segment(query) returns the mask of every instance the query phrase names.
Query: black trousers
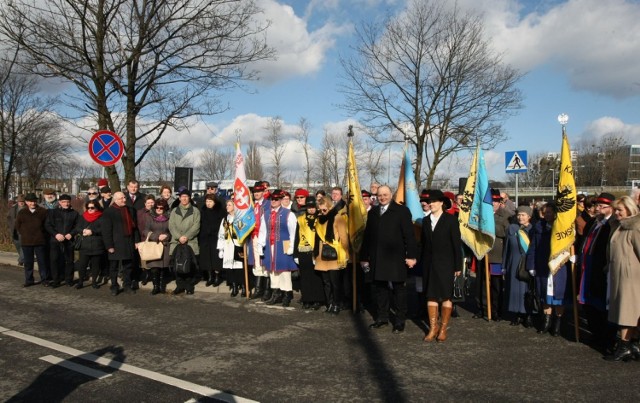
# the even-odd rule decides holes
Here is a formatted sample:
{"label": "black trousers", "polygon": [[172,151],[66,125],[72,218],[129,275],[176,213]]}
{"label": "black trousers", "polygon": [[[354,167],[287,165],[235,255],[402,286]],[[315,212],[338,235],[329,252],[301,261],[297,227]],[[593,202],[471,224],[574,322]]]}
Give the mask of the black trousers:
{"label": "black trousers", "polygon": [[[504,281],[501,275],[490,275],[490,298],[491,302],[492,318],[495,317],[502,316],[503,311],[504,289]],[[475,283],[476,293],[476,301],[478,312],[484,315],[486,312],[486,287],[484,265],[481,270],[476,271],[476,279]]]}
{"label": "black trousers", "polygon": [[90,266],[91,272],[92,282],[95,283],[97,279],[101,272],[102,267],[101,266],[103,258],[103,254],[97,255],[88,255],[81,253],[77,262],[77,266],[79,275],[79,281],[82,282],[86,276],[87,266]]}
{"label": "black trousers", "polygon": [[324,292],[326,301],[330,305],[337,305],[339,306],[342,302],[342,270],[329,270],[327,271],[321,271]]}
{"label": "black trousers", "polygon": [[51,277],[54,282],[63,282],[70,283],[73,281],[74,273],[74,251],[72,243],[67,240],[59,242],[53,237],[50,244],[50,261]]}
{"label": "black trousers", "polygon": [[129,260],[110,260],[110,270],[111,288],[115,288],[119,287],[118,282],[118,275],[120,271],[122,275],[123,286],[126,288],[131,288],[131,282],[132,260],[128,259]]}
{"label": "black trousers", "polygon": [[379,321],[385,322],[389,321],[390,304],[392,301],[395,312],[395,323],[397,326],[405,323],[407,312],[407,291],[405,282],[392,282],[392,288],[389,287],[389,281],[376,281],[373,282],[373,294],[376,304],[376,320]]}

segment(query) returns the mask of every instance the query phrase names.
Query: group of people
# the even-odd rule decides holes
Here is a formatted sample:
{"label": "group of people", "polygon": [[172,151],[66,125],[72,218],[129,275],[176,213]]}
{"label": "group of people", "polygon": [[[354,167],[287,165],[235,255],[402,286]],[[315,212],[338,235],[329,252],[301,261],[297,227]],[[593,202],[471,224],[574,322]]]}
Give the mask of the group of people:
{"label": "group of people", "polygon": [[[604,193],[593,199],[578,194],[577,238],[571,260],[554,273],[549,270],[551,228],[558,212],[554,202],[515,206],[506,193],[491,189],[495,226],[495,244],[487,255],[490,277],[485,279],[484,260],[477,261],[462,242],[457,214],[463,197],[435,189],[424,189],[419,196],[424,215],[420,223],[414,223],[408,208],[393,201],[390,187],[376,185],[361,194],[368,214],[360,251],[354,252],[350,246],[346,200],[340,187],[311,194],[307,189],[297,189],[293,195],[281,189],[270,190],[267,181],[257,181],[251,188],[256,227],[241,243],[233,227],[236,210],[234,201],[217,197],[217,184],[210,181],[201,206],[195,204],[188,189],[179,189],[175,198],[169,187],[163,187],[158,198],[140,193],[137,181],[130,181],[126,191],[113,194],[105,182],[88,191],[83,213],[70,207],[70,197],[46,189],[40,206],[35,194],[18,197],[16,206],[10,211],[9,220],[25,271],[25,288],[34,285],[33,264],[37,259],[42,285],[56,287],[65,284],[81,289],[89,278],[94,289],[109,282],[112,295],[135,292],[140,281],[153,283],[152,294],[165,293],[167,282],[175,278],[174,294],[193,294],[195,284],[205,280],[207,286],[218,286],[226,281],[232,297],[241,296],[287,307],[292,303],[294,286],[300,290],[302,309],[317,310],[323,307],[327,314],[337,315],[350,305],[353,269],[362,300],[368,296],[373,317],[372,331],[391,325],[393,333],[403,333],[407,316],[407,278],[413,276],[429,327],[424,342],[446,341],[451,317],[456,315],[453,293],[463,276],[475,270],[476,318],[487,318],[485,284],[489,282],[491,318],[497,321],[508,315],[513,326],[535,327],[540,334],[561,335],[565,306],[571,304],[571,263],[578,269],[577,294],[595,341],[611,350],[616,338],[616,325],[620,326],[620,341],[610,357],[616,361],[640,357],[638,326],[640,302],[636,299],[640,250],[638,200]],[[141,241],[163,243],[163,254],[158,260],[141,260],[136,250]],[[188,270],[175,271],[178,251],[189,251]],[[80,254],[74,263],[74,249]],[[76,269],[80,278],[73,282]]]}

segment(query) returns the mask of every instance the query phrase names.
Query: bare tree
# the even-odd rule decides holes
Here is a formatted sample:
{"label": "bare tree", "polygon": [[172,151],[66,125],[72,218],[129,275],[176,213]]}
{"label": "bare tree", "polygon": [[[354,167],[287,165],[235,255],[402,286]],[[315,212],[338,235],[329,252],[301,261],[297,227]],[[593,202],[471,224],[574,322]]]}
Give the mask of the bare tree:
{"label": "bare tree", "polygon": [[185,155],[185,151],[175,145],[169,145],[166,141],[162,140],[149,152],[145,160],[143,175],[148,179],[157,182],[170,183],[174,181],[175,167],[180,165]]}
{"label": "bare tree", "polygon": [[62,138],[62,128],[59,121],[49,116],[49,118],[41,120],[38,125],[34,125],[24,132],[19,147],[18,165],[22,168],[26,183],[27,188],[33,190],[39,187],[41,180],[46,175],[51,179],[51,172],[57,172],[56,166],[60,164],[64,165],[68,158],[68,148]]}
{"label": "bare tree", "polygon": [[255,141],[251,141],[248,145],[245,161],[246,176],[251,179],[260,180],[264,178],[264,171],[262,165],[259,149],[258,143]]}
{"label": "bare tree", "polygon": [[322,183],[323,187],[327,188],[335,185],[339,185],[341,181],[341,175],[344,171],[344,164],[339,163],[346,161],[346,152],[339,152],[342,143],[339,139],[338,135],[330,133],[325,129],[320,149],[316,156],[315,162],[315,166],[319,168],[316,172],[316,179]]}
{"label": "bare tree", "polygon": [[[57,117],[50,112],[52,101],[39,97],[36,79],[20,72],[12,60],[0,61],[0,178],[1,182],[0,191],[0,198],[7,198],[11,192],[12,177],[16,179],[16,173],[20,173],[21,169],[17,165],[20,155],[27,162],[33,159],[38,159],[39,156],[34,154],[36,150],[20,146],[26,141],[26,137],[50,126]],[[16,191],[22,191],[16,182]],[[10,56],[17,56],[16,51]]]}
{"label": "bare tree", "polygon": [[296,139],[301,143],[305,159],[305,177],[306,187],[309,188],[311,181],[311,146],[309,140],[311,126],[310,122],[306,118],[302,117],[299,122],[299,131],[296,135]]}
{"label": "bare tree", "polygon": [[235,154],[233,150],[215,149],[208,148],[204,151],[200,159],[198,166],[199,171],[202,176],[210,180],[214,179],[221,180],[230,179],[234,173],[234,158]]}
{"label": "bare tree", "polygon": [[268,132],[266,139],[271,156],[272,179],[276,187],[281,187],[281,183],[283,179],[284,169],[282,162],[285,150],[285,142],[282,130],[283,123],[280,117],[276,116],[269,119],[266,127],[265,128]]}
{"label": "bare tree", "polygon": [[[34,6],[33,0],[14,0],[0,5],[0,33],[28,53],[20,62],[26,69],[42,76],[60,78],[73,84],[76,88],[64,99],[85,116],[95,116],[97,127],[123,133],[125,148],[122,160],[126,182],[136,177],[136,168],[169,128],[180,130],[187,127],[192,117],[218,113],[228,108],[213,93],[238,86],[245,80],[256,78],[256,72],[247,69],[249,63],[272,57],[273,51],[267,47],[263,36],[268,25],[257,20],[256,16],[260,11],[252,0],[235,1],[181,0],[49,0]],[[119,183],[118,170],[113,166],[107,169],[111,183]],[[138,156],[135,151],[139,141],[144,139],[147,143]]]}
{"label": "bare tree", "polygon": [[484,148],[491,148],[506,138],[500,122],[520,107],[521,94],[516,85],[522,75],[502,63],[500,56],[494,54],[484,36],[482,23],[479,17],[462,13],[456,8],[450,9],[445,2],[434,0],[411,0],[404,13],[381,24],[377,22],[366,23],[357,29],[358,44],[354,56],[340,60],[344,70],[344,86],[342,90],[347,100],[342,106],[348,111],[361,116],[364,124],[372,130],[372,138],[381,143],[403,142],[403,138],[393,134],[402,131],[416,150],[414,173],[419,181],[424,157],[427,165],[427,186],[430,186],[439,164],[451,154],[463,150],[473,148],[478,140]]}

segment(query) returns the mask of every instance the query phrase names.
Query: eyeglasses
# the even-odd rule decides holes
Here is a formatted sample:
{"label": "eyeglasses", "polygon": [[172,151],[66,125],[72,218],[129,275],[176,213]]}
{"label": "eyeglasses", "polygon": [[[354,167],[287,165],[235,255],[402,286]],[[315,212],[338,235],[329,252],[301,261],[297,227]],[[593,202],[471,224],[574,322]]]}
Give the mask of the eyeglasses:
{"label": "eyeglasses", "polygon": [[89,192],[86,194],[91,195],[96,195],[99,193],[95,192]]}
{"label": "eyeglasses", "polygon": [[90,206],[86,208],[88,209],[86,210],[95,210],[96,208],[92,206]]}
{"label": "eyeglasses", "polygon": [[157,207],[154,209],[159,210],[164,210],[164,207]]}
{"label": "eyeglasses", "polygon": [[212,189],[210,190],[217,189],[217,187],[216,187],[207,187],[207,189]]}
{"label": "eyeglasses", "polygon": [[304,199],[307,197],[303,196],[296,196],[296,199]]}
{"label": "eyeglasses", "polygon": [[328,209],[324,208],[326,209],[321,209],[319,210],[323,213],[326,213],[330,210]]}

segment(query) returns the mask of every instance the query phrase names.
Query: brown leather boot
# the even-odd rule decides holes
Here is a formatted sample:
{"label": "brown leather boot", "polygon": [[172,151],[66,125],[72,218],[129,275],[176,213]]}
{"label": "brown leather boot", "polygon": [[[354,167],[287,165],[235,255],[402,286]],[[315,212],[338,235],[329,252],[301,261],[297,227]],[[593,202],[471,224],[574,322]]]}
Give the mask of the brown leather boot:
{"label": "brown leather boot", "polygon": [[437,341],[440,342],[444,342],[447,338],[447,329],[448,325],[451,315],[452,311],[452,307],[447,307],[443,306],[442,309],[442,323],[440,329],[440,331],[437,337]]}
{"label": "brown leather boot", "polygon": [[438,306],[434,306],[428,305],[427,308],[430,329],[428,334],[424,337],[423,342],[432,342],[436,338],[439,329],[438,324]]}

